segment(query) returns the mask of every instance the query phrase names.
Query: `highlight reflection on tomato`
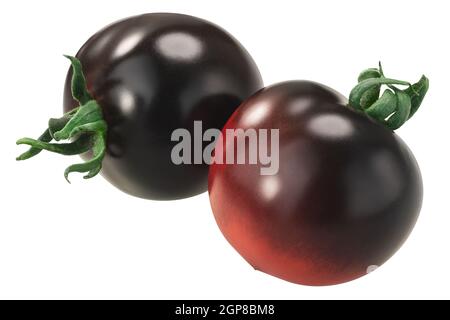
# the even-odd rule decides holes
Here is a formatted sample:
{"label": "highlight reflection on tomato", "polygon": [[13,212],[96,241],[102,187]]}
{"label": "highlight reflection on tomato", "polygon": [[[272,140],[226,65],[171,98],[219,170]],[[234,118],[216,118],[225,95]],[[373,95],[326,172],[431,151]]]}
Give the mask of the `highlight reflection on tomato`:
{"label": "highlight reflection on tomato", "polygon": [[[373,100],[369,103],[352,91],[351,100],[368,104],[358,112],[347,106],[347,98],[327,87],[310,81],[288,81],[265,88],[248,99],[236,110],[223,129],[223,135],[227,129],[279,129],[279,170],[276,175],[260,175],[261,164],[212,164],[209,175],[209,192],[212,209],[219,228],[234,248],[256,269],[291,282],[309,285],[328,285],[346,282],[364,275],[375,266],[381,265],[395,253],[405,240],[416,222],[422,202],[422,181],[417,163],[408,147],[392,130],[368,117],[367,108],[378,102],[366,96],[380,89],[379,85],[367,86],[364,99]],[[428,87],[428,81],[424,76],[420,82],[401,92],[410,94],[409,115],[417,110]],[[227,148],[218,145],[215,152],[227,153]]]}

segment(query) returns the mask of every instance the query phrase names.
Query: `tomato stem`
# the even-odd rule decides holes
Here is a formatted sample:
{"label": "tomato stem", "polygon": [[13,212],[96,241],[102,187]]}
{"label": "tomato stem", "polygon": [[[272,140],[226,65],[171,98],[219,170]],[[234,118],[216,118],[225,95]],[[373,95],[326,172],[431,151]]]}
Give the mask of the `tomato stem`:
{"label": "tomato stem", "polygon": [[[408,82],[385,77],[382,66],[380,61],[378,69],[374,68],[367,69],[360,73],[358,79],[358,83],[351,91],[349,97],[349,107],[368,116],[372,119],[392,130],[398,129],[401,126],[418,110],[429,88],[429,80],[424,76],[416,83],[412,85]],[[380,97],[381,87],[384,85],[388,87]],[[397,87],[398,85],[407,86],[409,87],[403,90]]]}
{"label": "tomato stem", "polygon": [[[106,149],[106,139],[107,125],[103,118],[101,108],[88,92],[85,79],[80,61],[76,58],[71,56],[66,56],[71,62],[73,73],[71,87],[72,95],[74,99],[78,101],[80,105],[76,108],[65,114],[60,118],[49,120],[48,127],[38,139],[24,138],[20,139],[15,143],[20,144],[30,145],[30,149],[15,159],[20,160],[25,160],[37,155],[43,150],[45,150],[65,155],[74,155],[92,151],[92,158],[86,162],[69,166],[64,173],[66,180],[70,183],[68,176],[71,172],[86,172],[85,178],[92,178],[100,172]],[[58,141],[63,140],[68,140],[71,142],[65,143],[51,143],[52,140]]]}

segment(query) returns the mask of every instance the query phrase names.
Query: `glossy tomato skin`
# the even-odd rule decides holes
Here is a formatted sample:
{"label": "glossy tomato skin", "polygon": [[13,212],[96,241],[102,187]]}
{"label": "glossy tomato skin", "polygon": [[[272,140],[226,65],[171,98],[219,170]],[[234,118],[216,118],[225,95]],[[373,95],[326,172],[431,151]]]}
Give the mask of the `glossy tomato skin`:
{"label": "glossy tomato skin", "polygon": [[[279,129],[279,172],[274,175],[260,175],[261,165],[223,164],[213,164],[210,169],[209,180],[209,192],[212,209],[219,227],[228,241],[254,268],[294,283],[310,285],[330,285],[349,281],[364,275],[373,268],[382,264],[398,250],[414,226],[420,210],[422,199],[422,183],[419,169],[413,156],[403,141],[393,132],[346,107],[347,101],[343,96],[320,84],[304,81],[289,81],[265,88],[246,100],[237,110],[226,124],[223,130],[238,128]],[[227,147],[221,150],[226,154]]]}
{"label": "glossy tomato skin", "polygon": [[[87,80],[88,89],[101,106],[108,125],[107,144],[107,154],[103,163],[102,173],[113,185],[132,195],[148,199],[167,200],[188,197],[206,191],[208,168],[205,164],[188,165],[174,165],[171,160],[171,149],[177,142],[171,142],[171,133],[178,128],[186,128],[192,132],[194,120],[202,120],[204,130],[211,128],[221,128],[232,113],[243,100],[262,87],[262,80],[256,65],[245,49],[227,32],[208,22],[191,16],[167,13],[153,13],[132,17],[115,23],[98,32],[87,41],[77,54],[82,64]],[[64,112],[68,111],[77,105],[71,96],[70,89],[71,70],[66,77],[64,96]]]}

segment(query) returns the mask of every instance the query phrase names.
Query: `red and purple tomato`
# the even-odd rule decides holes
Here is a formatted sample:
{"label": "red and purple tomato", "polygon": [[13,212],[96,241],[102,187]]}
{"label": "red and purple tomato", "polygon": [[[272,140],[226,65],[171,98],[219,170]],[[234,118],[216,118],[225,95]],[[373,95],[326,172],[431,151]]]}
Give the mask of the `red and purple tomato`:
{"label": "red and purple tomato", "polygon": [[[244,102],[229,119],[222,131],[224,137],[226,129],[279,129],[279,171],[272,175],[261,175],[261,164],[212,164],[209,173],[209,193],[212,209],[219,228],[233,247],[256,269],[291,282],[308,285],[331,285],[346,282],[362,276],[375,267],[383,264],[398,250],[410,233],[418,217],[422,201],[422,179],[416,160],[406,145],[394,132],[347,107],[347,98],[327,87],[310,81],[290,81],[274,85],[261,90]],[[222,145],[218,144],[215,152],[226,154],[229,140]]]}
{"label": "red and purple tomato", "polygon": [[[81,61],[89,92],[101,107],[103,115],[108,127],[106,153],[102,166],[102,175],[111,183],[122,191],[141,198],[157,200],[169,200],[189,197],[207,191],[208,164],[174,164],[171,158],[171,151],[178,142],[170,140],[173,130],[182,128],[193,132],[194,121],[202,121],[204,129],[221,128],[240,103],[263,86],[261,76],[255,63],[247,51],[234,37],[218,26],[205,20],[188,15],[169,13],[151,13],[131,17],[112,24],[93,35],[82,47],[75,56]],[[68,112],[79,105],[72,96],[71,88],[72,70],[69,70],[66,80],[64,94],[64,112]]]}

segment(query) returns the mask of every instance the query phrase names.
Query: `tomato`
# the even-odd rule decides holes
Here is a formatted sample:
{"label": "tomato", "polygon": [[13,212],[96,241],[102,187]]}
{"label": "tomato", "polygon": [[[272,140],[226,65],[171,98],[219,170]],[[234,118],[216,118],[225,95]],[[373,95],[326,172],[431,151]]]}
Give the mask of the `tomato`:
{"label": "tomato", "polygon": [[[210,22],[187,15],[167,13],[151,13],[128,18],[108,26],[91,37],[82,47],[76,55],[81,64],[86,80],[88,93],[80,95],[79,100],[86,96],[85,102],[93,98],[100,107],[107,129],[90,126],[89,130],[105,131],[105,153],[98,145],[95,164],[70,167],[66,173],[73,171],[88,172],[87,178],[94,176],[102,166],[102,175],[115,186],[128,194],[148,199],[167,200],[188,197],[206,191],[208,168],[207,164],[173,164],[170,151],[177,142],[170,139],[174,129],[183,128],[192,131],[194,120],[202,121],[204,130],[211,128],[221,128],[232,113],[244,99],[262,87],[261,76],[253,60],[244,48],[228,33]],[[72,110],[80,104],[72,96],[72,71],[68,72],[64,92],[64,113]],[[21,140],[38,148],[53,149],[47,145],[28,140]],[[45,143],[54,136],[51,129],[43,139]],[[68,134],[56,136],[55,140],[69,138]],[[75,152],[63,150],[66,154]],[[86,151],[84,147],[78,151]]]}
{"label": "tomato", "polygon": [[[267,87],[246,100],[234,113],[222,130],[224,137],[226,130],[279,129],[279,171],[272,175],[261,175],[262,164],[211,164],[209,176],[209,195],[213,213],[220,229],[232,246],[256,269],[294,283],[310,285],[331,285],[353,280],[381,265],[396,252],[408,236],[417,220],[422,201],[422,182],[419,168],[411,152],[406,145],[392,130],[347,106],[348,102],[345,97],[324,85],[307,81],[289,81]],[[218,144],[215,151],[226,155],[229,149]],[[246,143],[245,151],[249,152],[250,143]],[[230,140],[222,145],[227,146]]]}

